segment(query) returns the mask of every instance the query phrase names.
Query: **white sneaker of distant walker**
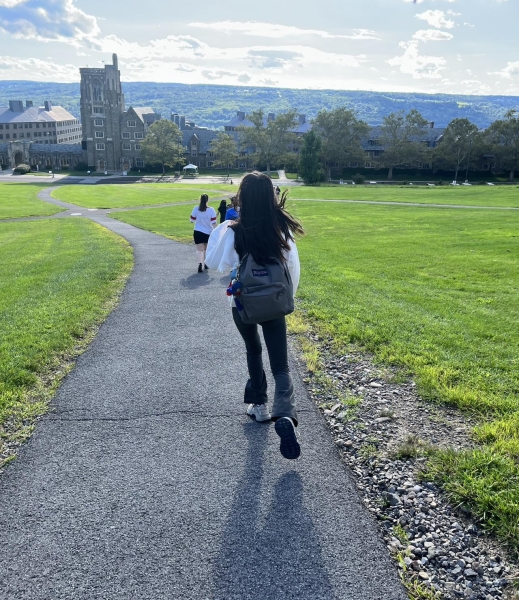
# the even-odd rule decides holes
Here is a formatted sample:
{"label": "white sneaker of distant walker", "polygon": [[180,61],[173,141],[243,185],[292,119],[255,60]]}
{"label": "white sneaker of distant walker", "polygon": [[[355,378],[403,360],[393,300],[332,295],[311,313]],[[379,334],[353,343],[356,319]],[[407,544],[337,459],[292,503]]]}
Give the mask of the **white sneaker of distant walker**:
{"label": "white sneaker of distant walker", "polygon": [[259,422],[267,421],[271,420],[271,415],[268,408],[267,404],[250,404],[247,410],[247,414],[254,419]]}

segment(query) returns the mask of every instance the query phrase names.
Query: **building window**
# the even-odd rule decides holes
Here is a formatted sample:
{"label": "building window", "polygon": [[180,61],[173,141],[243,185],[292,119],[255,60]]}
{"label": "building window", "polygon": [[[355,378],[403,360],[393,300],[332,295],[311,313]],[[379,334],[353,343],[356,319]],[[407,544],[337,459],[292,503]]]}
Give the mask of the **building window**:
{"label": "building window", "polygon": [[139,144],[135,144],[135,150],[141,150],[141,145]]}
{"label": "building window", "polygon": [[122,134],[122,138],[125,139],[130,139],[130,133],[128,132],[123,132]]}
{"label": "building window", "polygon": [[207,164],[208,167],[212,167],[213,166],[213,162],[212,161],[208,161]]}
{"label": "building window", "polygon": [[357,168],[358,166],[358,162],[350,162],[349,165],[350,168]]}
{"label": "building window", "polygon": [[490,167],[491,166],[487,163],[483,164],[482,168],[484,171],[488,171]]}
{"label": "building window", "polygon": [[102,131],[95,131],[95,137],[98,138],[104,138],[104,132]]}
{"label": "building window", "polygon": [[135,132],[134,136],[136,140],[137,139],[142,139],[144,138],[144,134],[141,132]]}
{"label": "building window", "polygon": [[103,143],[97,143],[96,146],[96,150],[105,150],[105,144]]}
{"label": "building window", "polygon": [[94,119],[94,125],[97,126],[103,126],[104,122],[102,119]]}
{"label": "building window", "polygon": [[0,130],[3,130],[3,124],[0,124]]}
{"label": "building window", "polygon": [[127,126],[130,127],[136,127],[136,121],[134,120],[128,120],[127,122]]}
{"label": "building window", "polygon": [[18,136],[17,135],[15,132],[13,135],[13,139],[14,139]]}
{"label": "building window", "polygon": [[36,128],[39,129],[40,125],[39,123],[36,123]]}
{"label": "building window", "polygon": [[196,149],[192,149],[191,154],[192,157],[196,157],[197,155],[197,151]]}
{"label": "building window", "polygon": [[373,168],[373,164],[370,162],[366,162],[365,164],[365,168]]}
{"label": "building window", "polygon": [[103,114],[104,112],[104,108],[101,106],[94,106],[93,109],[94,114]]}
{"label": "building window", "polygon": [[131,144],[129,143],[123,143],[122,145],[122,149],[125,150],[131,150]]}
{"label": "building window", "polygon": [[144,167],[144,163],[143,159],[140,158],[136,158],[135,163],[137,167]]}
{"label": "building window", "polygon": [[3,134],[0,134],[0,139],[3,139]]}
{"label": "building window", "polygon": [[10,134],[6,134],[6,139],[9,139],[10,138]]}

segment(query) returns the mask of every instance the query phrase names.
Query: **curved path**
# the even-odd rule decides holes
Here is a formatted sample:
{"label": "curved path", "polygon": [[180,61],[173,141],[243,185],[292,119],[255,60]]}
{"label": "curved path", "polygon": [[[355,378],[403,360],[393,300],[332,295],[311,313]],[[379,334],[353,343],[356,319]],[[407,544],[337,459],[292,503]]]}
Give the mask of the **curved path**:
{"label": "curved path", "polygon": [[311,402],[292,362],[300,413],[303,456],[297,461],[283,460],[278,449],[278,439],[271,425],[252,423],[244,413],[242,397],[246,373],[245,356],[223,293],[226,278],[214,273],[196,274],[193,249],[94,212],[53,200],[45,189],[40,197],[87,217],[129,240],[135,251],[135,267],[118,305],[65,380],[30,441],[22,447],[17,460],[3,473],[0,488],[0,599],[5,600],[336,600],[403,600],[407,597],[369,514],[359,500],[352,479],[341,462],[320,415]]}

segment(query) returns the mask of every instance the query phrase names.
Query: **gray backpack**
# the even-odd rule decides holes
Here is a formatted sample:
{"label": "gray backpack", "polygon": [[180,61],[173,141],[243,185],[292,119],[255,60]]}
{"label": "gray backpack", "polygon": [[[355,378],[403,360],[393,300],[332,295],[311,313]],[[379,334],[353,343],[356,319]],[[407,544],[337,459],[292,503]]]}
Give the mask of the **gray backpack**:
{"label": "gray backpack", "polygon": [[275,319],[293,312],[294,308],[293,285],[287,265],[274,258],[270,259],[269,263],[265,265],[257,264],[251,254],[246,254],[242,259],[236,271],[236,278],[234,284],[235,291],[234,295],[235,303],[244,324],[256,324]]}

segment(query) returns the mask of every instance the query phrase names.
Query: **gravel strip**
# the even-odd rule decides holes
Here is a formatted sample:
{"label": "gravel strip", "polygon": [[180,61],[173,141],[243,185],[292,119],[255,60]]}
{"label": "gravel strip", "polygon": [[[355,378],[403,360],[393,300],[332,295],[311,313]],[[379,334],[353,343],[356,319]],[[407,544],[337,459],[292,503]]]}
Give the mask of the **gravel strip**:
{"label": "gravel strip", "polygon": [[377,368],[368,356],[355,353],[338,355],[314,335],[310,335],[311,341],[319,346],[322,359],[322,371],[317,377],[309,373],[305,380],[310,395],[321,411],[332,433],[343,460],[355,475],[357,487],[364,503],[376,518],[380,530],[409,590],[417,585],[423,592],[411,598],[468,598],[474,600],[493,600],[497,598],[517,598],[511,583],[517,576],[517,568],[505,551],[474,522],[466,509],[450,505],[445,494],[432,482],[424,482],[418,475],[426,460],[421,454],[427,446],[465,448],[474,446],[469,434],[474,424],[470,418],[451,408],[424,402],[418,397],[414,381],[402,381],[395,370]]}

